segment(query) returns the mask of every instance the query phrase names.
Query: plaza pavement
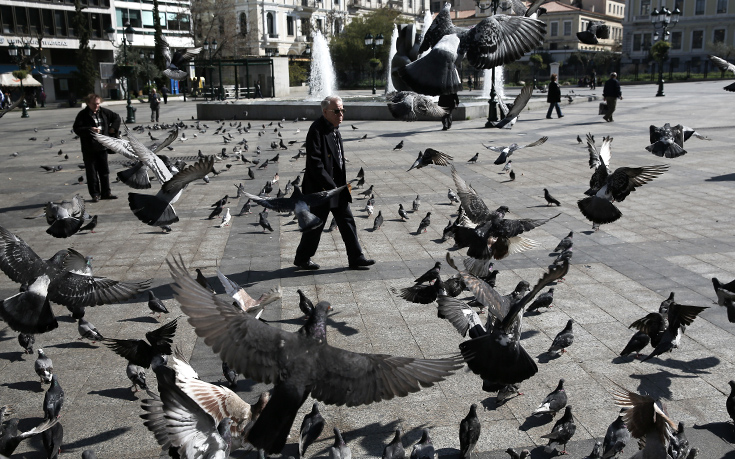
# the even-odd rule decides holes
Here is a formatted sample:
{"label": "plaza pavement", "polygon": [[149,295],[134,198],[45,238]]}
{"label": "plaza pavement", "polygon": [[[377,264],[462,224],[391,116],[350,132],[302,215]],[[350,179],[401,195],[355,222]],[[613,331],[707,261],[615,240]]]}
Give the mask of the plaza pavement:
{"label": "plaza pavement", "polygon": [[[300,234],[291,219],[270,214],[274,233],[262,233],[256,214],[233,218],[231,226],[219,229],[216,220],[207,220],[211,204],[226,194],[233,196],[238,182],[255,194],[277,170],[282,187],[302,171],[304,160],[290,161],[296,146],[281,152],[280,160],[248,181],[245,167],[237,163],[208,183],[193,183],[175,206],[181,219],[169,235],[140,223],[127,208],[127,186],[113,184],[116,201],[88,202],[88,213],[100,215],[97,230],[62,240],[49,237],[44,219],[23,219],[41,213],[45,202],[87,193],[85,185],[76,185],[82,155],[70,129],[78,109],[31,111],[31,119],[21,119],[17,110],[1,119],[0,176],[0,225],[21,236],[43,259],[68,246],[93,257],[94,274],[122,280],[152,279],[154,290],[172,312],[162,322],[181,315],[172,295],[165,259],[180,254],[191,271],[198,266],[222,294],[215,275],[216,266],[255,296],[280,284],[284,299],[268,307],[263,317],[290,331],[302,324],[296,291],[300,288],[313,300],[329,300],[335,310],[329,322],[329,344],[359,352],[386,353],[430,358],[454,354],[462,339],[448,322],[436,318],[435,305],[410,304],[390,293],[390,287],[403,288],[451,250],[451,242],[440,242],[442,229],[457,211],[445,196],[453,184],[448,168],[431,167],[405,172],[420,150],[431,147],[453,155],[458,172],[492,208],[507,204],[515,218],[559,217],[526,234],[542,247],[498,261],[497,290],[507,294],[521,278],[533,284],[550,264],[549,251],[572,229],[576,235],[572,265],[564,283],[556,285],[554,308],[524,320],[523,345],[540,366],[538,374],[521,385],[522,395],[498,408],[494,394],[483,393],[479,377],[463,369],[437,385],[407,397],[361,407],[320,406],[328,425],[307,456],[327,457],[334,425],[340,428],[355,457],[378,457],[398,426],[405,430],[404,445],[409,449],[427,426],[440,456],[458,455],[458,425],[472,403],[479,403],[482,434],[475,458],[507,458],[506,447],[531,448],[533,458],[548,456],[540,445],[555,421],[529,419],[530,413],[563,376],[578,428],[567,448],[570,458],[584,458],[618,414],[610,393],[615,384],[665,400],[672,419],[686,423],[688,437],[703,458],[735,458],[732,446],[735,436],[724,405],[735,362],[734,325],[728,323],[724,309],[713,305],[712,276],[729,281],[735,277],[734,188],[732,95],[718,82],[667,84],[665,98],[655,98],[655,85],[625,86],[612,124],[597,117],[597,103],[576,102],[563,108],[565,118],[546,120],[543,95],[525,112],[513,130],[488,130],[481,119],[458,121],[444,133],[439,122],[354,122],[358,130],[351,130],[349,92],[345,94],[347,115],[342,129],[350,178],[364,166],[367,185],[375,185],[376,207],[386,221],[375,233],[358,196],[352,205],[365,254],[378,262],[368,271],[350,271],[338,233],[324,234],[315,261],[323,267],[317,272],[296,272],[291,264]],[[54,306],[60,328],[36,338],[35,348],[45,348],[67,397],[60,417],[66,435],[61,457],[79,457],[84,449],[94,449],[100,458],[159,458],[160,449],[140,419],[142,392],[132,394],[125,373],[125,362],[105,346],[77,340],[76,326],[63,306]],[[595,233],[575,206],[590,178],[587,149],[575,140],[589,132],[601,143],[602,136],[613,135],[611,167],[670,164],[671,169],[618,204],[624,217]],[[645,363],[617,356],[633,333],[627,325],[654,310],[673,291],[679,303],[712,306],[689,326],[678,350]],[[0,403],[13,405],[23,431],[41,421],[44,390],[33,371],[34,356],[21,354],[15,333],[3,326],[0,332]],[[86,317],[108,338],[139,338],[158,325],[142,295],[133,302],[88,308]],[[689,154],[671,161],[647,153],[649,124],[683,123],[712,138],[709,142],[692,138],[685,146]],[[175,340],[204,381],[219,382],[221,362],[181,319]],[[224,145],[211,120],[208,132],[173,144],[172,158],[218,153]],[[496,156],[480,144],[528,143],[548,134],[547,144],[513,154],[514,183],[492,163]],[[561,358],[549,360],[544,353],[569,318],[575,319],[575,342]],[[161,122],[191,121],[195,103],[175,101],[161,107]],[[258,138],[258,120],[251,120],[250,153],[260,144],[263,158],[272,158],[273,126]],[[284,140],[303,140],[311,121],[294,123],[285,112]],[[44,458],[39,437],[23,442],[13,457]],[[283,455],[297,456],[298,426],[313,400],[306,400]],[[251,403],[265,387],[241,379],[237,393]],[[398,203],[408,208],[418,193],[422,208],[404,223],[397,216]],[[433,221],[426,234],[415,235],[419,220],[430,210]],[[4,275],[0,277],[0,294],[7,298],[18,290]],[[545,186],[563,205],[548,209],[542,195]],[[148,105],[138,103],[138,121],[148,125]],[[39,165],[64,165],[61,172],[45,173]],[[110,156],[113,172],[121,169],[119,156]],[[574,90],[581,95],[601,94],[601,90]],[[235,215],[243,201],[228,204]],[[66,162],[56,155],[59,149],[71,157]],[[480,151],[477,165],[465,162]],[[623,458],[637,450],[633,440]],[[155,377],[149,370],[148,381],[155,391]],[[254,457],[254,453],[237,452],[235,457]],[[110,105],[124,116],[124,105]],[[442,276],[454,274],[444,263]],[[391,151],[403,139],[403,151]]]}

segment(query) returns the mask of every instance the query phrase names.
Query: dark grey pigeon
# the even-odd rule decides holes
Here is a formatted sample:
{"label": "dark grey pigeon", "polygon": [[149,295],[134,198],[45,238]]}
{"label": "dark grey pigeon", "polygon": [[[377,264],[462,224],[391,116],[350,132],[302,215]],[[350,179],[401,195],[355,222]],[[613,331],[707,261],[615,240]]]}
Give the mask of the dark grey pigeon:
{"label": "dark grey pigeon", "polygon": [[24,350],[24,353],[33,354],[33,345],[35,342],[35,336],[32,334],[20,333],[18,336],[18,341],[20,345]]}
{"label": "dark grey pigeon", "polygon": [[447,293],[443,284],[440,278],[437,278],[433,284],[427,285],[416,285],[407,288],[397,289],[395,287],[391,287],[392,292],[409,302],[421,304],[428,304],[438,300],[437,299],[443,296],[447,296]]}
{"label": "dark grey pigeon", "polygon": [[154,294],[152,290],[149,290],[149,297],[148,306],[152,314],[158,313],[160,318],[162,313],[169,313],[169,312],[161,300],[157,298]]}
{"label": "dark grey pigeon", "polygon": [[506,113],[504,118],[498,122],[490,122],[490,127],[505,129],[512,129],[518,118],[528,103],[531,97],[533,89],[533,85],[527,85],[522,88],[520,93],[515,99],[509,111]]}
{"label": "dark grey pigeon", "polygon": [[571,346],[574,342],[573,325],[574,321],[573,319],[569,319],[566,326],[561,332],[557,334],[547,352],[550,354],[558,356],[565,352],[567,347]]}
{"label": "dark grey pigeon", "polygon": [[417,212],[419,209],[421,203],[420,201],[420,197],[421,196],[417,195],[415,200],[412,203],[412,210],[413,212]]}
{"label": "dark grey pigeon", "polygon": [[38,357],[34,363],[34,367],[35,371],[40,378],[42,383],[48,384],[52,381],[53,369],[53,365],[52,361],[45,353],[43,349],[38,349]]}
{"label": "dark grey pigeon", "polygon": [[[440,118],[446,114],[446,110],[437,104],[432,97],[417,93],[418,92],[403,90],[405,91],[394,91],[386,94],[387,106],[392,116],[396,119],[406,121],[416,121],[419,117],[432,118]],[[365,134],[362,139],[366,139],[368,134]]]}
{"label": "dark grey pigeon", "polygon": [[382,459],[405,459],[405,450],[402,443],[402,430],[399,428],[397,428],[394,436],[390,443],[388,443],[383,450]]}
{"label": "dark grey pigeon", "polygon": [[409,219],[409,217],[405,210],[404,209],[402,204],[399,204],[399,206],[398,213],[402,220],[404,220],[404,221]]}
{"label": "dark grey pigeon", "polygon": [[197,274],[196,279],[199,284],[206,289],[213,293],[215,293],[214,289],[203,274],[200,268],[196,268],[195,270]]}
{"label": "dark grey pigeon", "polygon": [[448,166],[453,159],[453,157],[445,153],[428,147],[425,151],[420,151],[417,158],[407,171],[410,171],[414,169],[419,169],[432,164],[443,166]]}
{"label": "dark grey pigeon", "polygon": [[302,290],[298,289],[297,292],[300,298],[299,305],[300,310],[303,312],[307,319],[312,316],[315,310],[313,303],[303,292]]}
{"label": "dark grey pigeon", "polygon": [[333,445],[329,450],[329,459],[351,459],[351,452],[350,448],[346,444],[339,429],[335,427],[334,429],[335,441]]}
{"label": "dark grey pigeon", "polygon": [[274,231],[267,218],[267,214],[265,211],[259,213],[259,219],[258,223],[263,229],[264,234],[267,230],[272,232]]}
{"label": "dark grey pigeon", "polygon": [[[588,456],[584,459],[601,459],[602,457],[602,444],[600,441],[596,441],[592,451],[589,456]],[[581,140],[580,138],[580,142],[581,144]]]}
{"label": "dark grey pigeon", "polygon": [[544,188],[544,197],[547,202],[547,206],[554,205],[559,206],[562,204],[550,194],[547,188]]}
{"label": "dark grey pigeon", "polygon": [[374,220],[373,225],[373,231],[380,229],[384,221],[384,219],[382,215],[382,211],[379,211],[379,212]]}
{"label": "dark grey pigeon", "polygon": [[684,423],[680,421],[674,435],[671,439],[669,444],[668,451],[670,456],[678,458],[686,458],[689,454],[691,448],[688,440],[684,432],[685,428]]}
{"label": "dark grey pigeon", "polygon": [[415,444],[410,455],[410,459],[434,459],[435,455],[435,449],[431,440],[428,429],[424,428],[422,431],[422,436],[419,442]]}
{"label": "dark grey pigeon", "polygon": [[728,383],[730,387],[730,393],[726,400],[726,409],[730,417],[735,424],[735,380],[732,380]]}
{"label": "dark grey pigeon", "polygon": [[641,361],[646,361],[665,352],[669,352],[678,347],[680,340],[685,328],[693,322],[699,313],[709,308],[705,307],[683,305],[673,302],[668,307],[667,320],[668,318],[668,325],[661,336],[659,343],[655,345],[654,351]]}
{"label": "dark grey pigeon", "polygon": [[31,430],[24,432],[19,431],[18,426],[20,419],[14,418],[9,420],[0,433],[0,455],[10,457],[21,442],[26,439],[37,434],[41,433],[55,425],[59,421],[56,418],[44,420],[43,422]]}
{"label": "dark grey pigeon", "polygon": [[528,306],[527,311],[536,311],[540,308],[551,308],[553,301],[554,288],[550,288],[547,292],[540,295]]}
{"label": "dark grey pigeon", "polygon": [[568,235],[562,239],[558,245],[557,245],[553,251],[554,252],[560,252],[566,250],[572,249],[573,245],[573,231],[570,231]]}
{"label": "dark grey pigeon", "polygon": [[505,404],[509,400],[519,395],[524,395],[523,393],[519,392],[520,384],[508,384],[499,389],[496,398],[496,402],[498,406]]}
{"label": "dark grey pigeon", "polygon": [[80,318],[78,322],[78,331],[81,337],[77,340],[88,339],[94,343],[99,340],[103,340],[104,338],[98,331],[95,326],[83,318]]}
{"label": "dark grey pigeon", "polygon": [[538,415],[551,414],[553,418],[557,413],[557,412],[566,407],[567,403],[567,395],[564,388],[565,379],[561,378],[555,390],[548,394],[539,406],[533,411],[532,415]]}
{"label": "dark grey pigeon", "polygon": [[[441,381],[463,365],[463,360],[458,356],[441,359],[419,359],[350,352],[327,344],[327,313],[332,307],[327,301],[315,305],[313,313],[298,332],[292,333],[266,324],[246,313],[234,310],[230,304],[206,291],[190,277],[181,259],[168,262],[174,281],[172,288],[183,313],[190,316],[190,322],[205,343],[216,343],[215,349],[227,354],[228,364],[245,377],[261,382],[274,383],[273,395],[248,434],[249,443],[271,455],[282,451],[301,404],[309,395],[325,404],[356,406],[412,393]],[[263,352],[263,343],[281,343],[268,347],[267,352]]]}
{"label": "dark grey pigeon", "polygon": [[145,334],[147,342],[141,339],[120,339],[102,338],[105,344],[117,354],[125,359],[129,362],[144,368],[149,368],[153,359],[156,355],[172,355],[172,346],[177,326],[177,317],[162,326]]}
{"label": "dark grey pigeon", "polygon": [[310,413],[305,416],[301,424],[299,442],[299,455],[303,458],[308,447],[315,441],[316,441],[323,430],[325,425],[325,421],[318,409],[318,403],[315,402]]}
{"label": "dark grey pigeon", "polygon": [[621,352],[619,356],[626,356],[632,353],[635,353],[635,358],[639,358],[641,354],[640,353],[651,341],[650,336],[645,332],[639,330],[634,334]]}
{"label": "dark grey pigeon", "polygon": [[567,444],[576,431],[576,425],[573,418],[571,406],[567,406],[563,417],[558,421],[557,421],[549,434],[540,436],[549,440],[548,444],[545,448],[545,453],[550,453],[554,452],[556,445],[562,445],[563,448],[560,454],[568,454],[565,450]]}
{"label": "dark grey pigeon", "polygon": [[423,232],[427,232],[427,229],[430,225],[431,219],[430,221],[431,213],[432,212],[428,212],[426,216],[422,219],[418,228],[416,234],[420,234]]}
{"label": "dark grey pigeon", "polygon": [[478,161],[479,157],[479,152],[478,152],[471,158],[466,162],[473,164],[474,164]]}
{"label": "dark grey pigeon", "polygon": [[735,280],[725,284],[720,283],[717,278],[712,278],[712,282],[717,296],[717,304],[726,308],[728,320],[731,323],[735,323]]}
{"label": "dark grey pigeon", "polygon": [[572,248],[564,250],[560,253],[554,261],[553,263],[558,265],[558,264],[570,261],[573,255],[573,250]]}
{"label": "dark grey pigeon", "polygon": [[402,149],[404,145],[404,141],[402,139],[393,149],[393,151],[399,150],[403,150]]}
{"label": "dark grey pigeon", "polygon": [[44,210],[47,222],[50,226],[47,228],[46,232],[56,238],[66,238],[78,232],[84,223],[85,205],[84,200],[81,196],[77,194],[69,201],[62,201],[59,203],[48,202]]}
{"label": "dark grey pigeon", "polygon": [[232,389],[237,388],[237,382],[238,376],[236,372],[230,368],[224,360],[222,363],[222,372],[224,377],[228,383],[228,386]]}
{"label": "dark grey pigeon", "polygon": [[137,392],[139,388],[144,390],[148,389],[146,382],[146,375],[144,370],[140,366],[130,363],[126,366],[126,375],[132,384],[131,389],[133,389],[133,392]]}
{"label": "dark grey pigeon", "polygon": [[46,430],[41,434],[43,445],[47,455],[47,459],[58,459],[63,441],[63,427],[58,421],[54,426]]}
{"label": "dark grey pigeon", "polygon": [[429,270],[414,280],[414,284],[420,284],[426,282],[432,282],[438,280],[440,280],[441,262],[436,262],[434,266]]}
{"label": "dark grey pigeon", "polygon": [[45,415],[44,419],[55,419],[59,417],[61,409],[62,409],[64,400],[64,392],[59,383],[56,375],[52,375],[51,385],[45,394],[43,405],[43,408]]}
{"label": "dark grey pigeon", "polygon": [[481,425],[476,411],[477,407],[477,404],[472,404],[469,412],[465,418],[461,421],[459,433],[460,447],[460,454],[463,459],[470,459],[479,439],[481,431]]}
{"label": "dark grey pigeon", "polygon": [[587,25],[587,29],[576,34],[580,42],[589,45],[594,45],[598,44],[598,39],[605,39],[609,38],[610,28],[602,21],[588,21]]}
{"label": "dark grey pigeon", "polygon": [[337,188],[309,194],[303,194],[298,186],[294,186],[294,191],[290,197],[263,198],[246,192],[243,195],[266,208],[274,210],[277,212],[294,212],[298,220],[299,228],[302,232],[310,231],[324,224],[320,219],[310,212],[311,207],[317,206],[330,200],[335,196],[339,194],[345,189],[346,185]]}
{"label": "dark grey pigeon", "polygon": [[611,423],[606,432],[603,443],[603,453],[602,458],[607,459],[617,457],[630,439],[631,436],[625,424],[624,417],[624,410],[621,411],[616,420]]}

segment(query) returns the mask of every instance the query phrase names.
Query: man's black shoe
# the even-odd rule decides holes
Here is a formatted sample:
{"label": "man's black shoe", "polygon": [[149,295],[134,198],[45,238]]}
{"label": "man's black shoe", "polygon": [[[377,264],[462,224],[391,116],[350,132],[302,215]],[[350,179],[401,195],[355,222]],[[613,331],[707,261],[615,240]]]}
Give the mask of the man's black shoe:
{"label": "man's black shoe", "polygon": [[92,198],[92,202],[99,202],[100,198],[99,196],[93,196]]}
{"label": "man's black shoe", "polygon": [[304,270],[318,270],[321,266],[309,259],[305,262],[296,262],[295,260],[294,265],[298,268]]}
{"label": "man's black shoe", "polygon": [[118,199],[118,197],[114,195],[108,195],[106,196],[102,196],[101,199],[104,200],[111,200]]}
{"label": "man's black shoe", "polygon": [[376,262],[372,259],[366,259],[362,257],[358,259],[349,263],[349,268],[355,270],[367,270],[372,265]]}

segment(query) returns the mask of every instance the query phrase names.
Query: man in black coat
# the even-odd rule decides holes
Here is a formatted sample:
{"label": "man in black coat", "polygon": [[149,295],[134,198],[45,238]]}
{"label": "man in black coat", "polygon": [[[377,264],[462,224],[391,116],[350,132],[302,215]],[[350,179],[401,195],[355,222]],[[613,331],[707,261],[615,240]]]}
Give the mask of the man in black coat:
{"label": "man in black coat", "polygon": [[561,98],[561,92],[560,87],[557,81],[557,74],[551,74],[551,79],[548,90],[547,101],[550,105],[546,115],[546,119],[550,119],[554,108],[559,118],[563,117],[560,106]]}
{"label": "man in black coat", "polygon": [[113,137],[118,137],[121,119],[118,114],[106,108],[100,107],[102,99],[99,95],[91,94],[86,99],[87,106],[78,113],[73,126],[73,130],[80,138],[88,188],[93,202],[97,202],[101,199],[118,199],[111,193],[109,177],[108,150],[96,140],[92,134],[94,132]]}
{"label": "man in black coat", "polygon": [[613,122],[613,114],[616,109],[617,99],[623,100],[620,83],[617,79],[617,73],[613,72],[605,83],[603,91],[603,96],[607,105],[607,112],[603,118],[606,122]]}
{"label": "man in black coat", "polygon": [[452,124],[452,112],[459,104],[458,94],[454,93],[455,94],[450,94],[440,95],[437,104],[441,107],[445,109],[447,113],[442,117],[443,130],[447,130],[451,128]]}
{"label": "man in black coat", "polygon": [[[321,103],[323,116],[313,122],[306,137],[306,166],[302,186],[304,195],[337,188],[347,183],[345,166],[343,142],[338,129],[345,114],[342,101],[338,96],[328,96]],[[350,269],[366,269],[376,262],[365,258],[358,240],[355,222],[349,204],[352,200],[349,188],[345,188],[342,192],[334,196],[325,204],[313,207],[309,210],[325,223],[330,211],[336,222],[346,248]],[[312,261],[311,257],[316,253],[322,233],[321,226],[313,230],[304,232],[296,252],[294,265],[301,269],[312,270],[319,269],[319,265]]]}

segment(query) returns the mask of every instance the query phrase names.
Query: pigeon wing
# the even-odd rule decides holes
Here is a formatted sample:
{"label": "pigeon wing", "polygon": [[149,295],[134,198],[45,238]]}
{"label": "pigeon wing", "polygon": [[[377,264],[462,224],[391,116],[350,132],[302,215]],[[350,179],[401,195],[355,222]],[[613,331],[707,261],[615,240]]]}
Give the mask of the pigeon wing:
{"label": "pigeon wing", "polygon": [[226,294],[233,297],[243,311],[247,311],[250,308],[256,305],[255,300],[239,285],[225,276],[218,268],[217,273],[218,278],[225,289]]}
{"label": "pigeon wing", "polygon": [[15,282],[23,284],[31,284],[35,279],[44,274],[53,277],[53,269],[30,248],[22,239],[1,226],[0,228],[0,268],[9,278]]}
{"label": "pigeon wing", "polygon": [[655,429],[658,433],[662,443],[666,443],[668,436],[668,430],[667,425],[672,429],[676,430],[676,425],[658,405],[652,397],[635,393],[618,386],[613,392],[613,396],[616,406],[627,409],[623,414],[626,425],[632,436],[636,438],[644,438],[650,432]]}
{"label": "pigeon wing", "polygon": [[163,55],[165,61],[165,65],[167,68],[171,64],[172,60],[171,52],[169,44],[167,40],[163,34],[154,34],[154,42],[155,47],[159,49]]}
{"label": "pigeon wing", "polygon": [[140,160],[136,154],[129,141],[96,133],[92,133],[97,142],[104,146],[104,147],[122,155],[127,158],[136,161]]}
{"label": "pigeon wing", "polygon": [[526,53],[536,48],[541,44],[546,32],[546,24],[542,21],[528,17],[520,16],[495,15],[484,19],[466,34],[461,45],[461,49],[467,49],[467,58],[470,64],[479,69],[490,69],[497,66],[511,63],[519,59]]}
{"label": "pigeon wing", "polygon": [[510,219],[503,219],[493,224],[489,230],[491,235],[498,237],[503,237],[510,238],[531,230],[546,223],[560,215],[560,213],[547,219],[520,219],[516,220]]}
{"label": "pigeon wing", "polygon": [[502,128],[512,121],[513,119],[517,118],[526,106],[531,97],[533,89],[533,85],[524,86],[519,94],[515,99],[512,108],[508,112],[503,120],[502,120],[494,127]]}
{"label": "pigeon wing", "polygon": [[426,165],[431,164],[443,166],[449,166],[453,160],[453,157],[447,154],[437,150],[431,148],[427,148],[424,152],[423,161]]}
{"label": "pigeon wing", "polygon": [[178,138],[179,132],[178,126],[174,124],[174,128],[164,140],[159,144],[156,147],[153,151],[153,153],[158,153],[168,146]]}
{"label": "pigeon wing", "polygon": [[489,217],[491,212],[482,199],[478,196],[476,191],[464,181],[453,166],[451,166],[452,175],[462,206],[467,215],[473,223],[479,224],[485,222]]}
{"label": "pigeon wing", "polygon": [[710,55],[709,58],[713,63],[717,67],[722,71],[729,71],[735,74],[735,64],[730,63],[723,59],[713,55]]}
{"label": "pigeon wing", "polygon": [[169,174],[169,179],[162,185],[162,192],[171,195],[175,195],[191,182],[202,179],[203,177],[212,172],[214,163],[214,156],[208,156],[208,157],[200,159],[197,163],[187,166],[183,169],[172,176]]}
{"label": "pigeon wing", "polygon": [[409,302],[423,304],[428,304],[436,301],[437,297],[436,288],[432,285],[416,285],[411,287],[399,289],[391,288],[392,292]]}
{"label": "pigeon wing", "polygon": [[432,96],[447,94],[457,94],[462,88],[462,84],[459,79],[459,75],[455,66],[457,58],[457,51],[460,41],[456,34],[451,34],[443,37],[428,54],[397,70],[399,77],[414,91],[421,94]]}
{"label": "pigeon wing", "polygon": [[139,141],[129,130],[125,124],[124,126],[124,131],[129,140],[129,143],[138,159],[143,162],[147,167],[151,169],[161,183],[165,183],[171,179],[173,175],[166,166],[162,159],[160,158]]}
{"label": "pigeon wing", "polygon": [[633,168],[629,167],[622,167],[617,169],[609,176],[607,181],[610,193],[616,201],[623,201],[632,191],[667,171],[669,167],[668,165],[656,165],[654,166],[649,166]]}
{"label": "pigeon wing", "polygon": [[451,4],[447,2],[444,5],[441,10],[433,20],[427,31],[424,33],[421,44],[418,50],[419,53],[423,53],[432,48],[446,35],[452,33],[454,28],[450,14]]}
{"label": "pigeon wing", "polygon": [[154,349],[149,344],[142,340],[128,339],[119,339],[105,338],[103,341],[111,350],[131,363],[144,368],[149,368],[152,360],[155,354]]}
{"label": "pigeon wing", "polygon": [[689,326],[694,321],[698,314],[707,309],[707,307],[694,306],[682,305],[677,303],[673,303],[669,306],[668,313],[669,327],[672,328],[682,326]]}
{"label": "pigeon wing", "polygon": [[22,102],[25,98],[25,94],[23,94],[5,110],[0,112],[0,118],[1,118],[7,113],[18,107]]}
{"label": "pigeon wing", "polygon": [[548,136],[544,136],[539,139],[538,140],[526,145],[518,147],[517,149],[528,148],[533,147],[544,144],[548,139]]}
{"label": "pigeon wing", "polygon": [[[472,308],[463,302],[451,297],[443,296],[438,298],[438,313],[444,318],[448,320],[463,337],[466,337],[468,331],[471,327],[470,320],[468,319],[468,315],[476,314]],[[476,321],[479,323],[479,316]]]}
{"label": "pigeon wing", "polygon": [[173,353],[171,346],[173,344],[173,340],[176,331],[178,318],[176,318],[156,329],[146,333],[146,338],[156,351],[163,354],[170,355]]}
{"label": "pigeon wing", "polygon": [[150,288],[150,280],[139,282],[123,282],[101,277],[96,277],[68,272],[54,280],[49,288],[49,300],[69,307],[92,306],[115,303],[125,301]]}
{"label": "pigeon wing", "polygon": [[86,257],[77,251],[72,248],[67,248],[67,255],[64,260],[63,265],[64,271],[69,271],[84,274],[91,275],[91,269],[87,257]]}
{"label": "pigeon wing", "polygon": [[628,328],[634,328],[645,333],[650,337],[655,336],[664,330],[664,318],[659,312],[653,312],[648,314],[644,317],[633,322]]}

